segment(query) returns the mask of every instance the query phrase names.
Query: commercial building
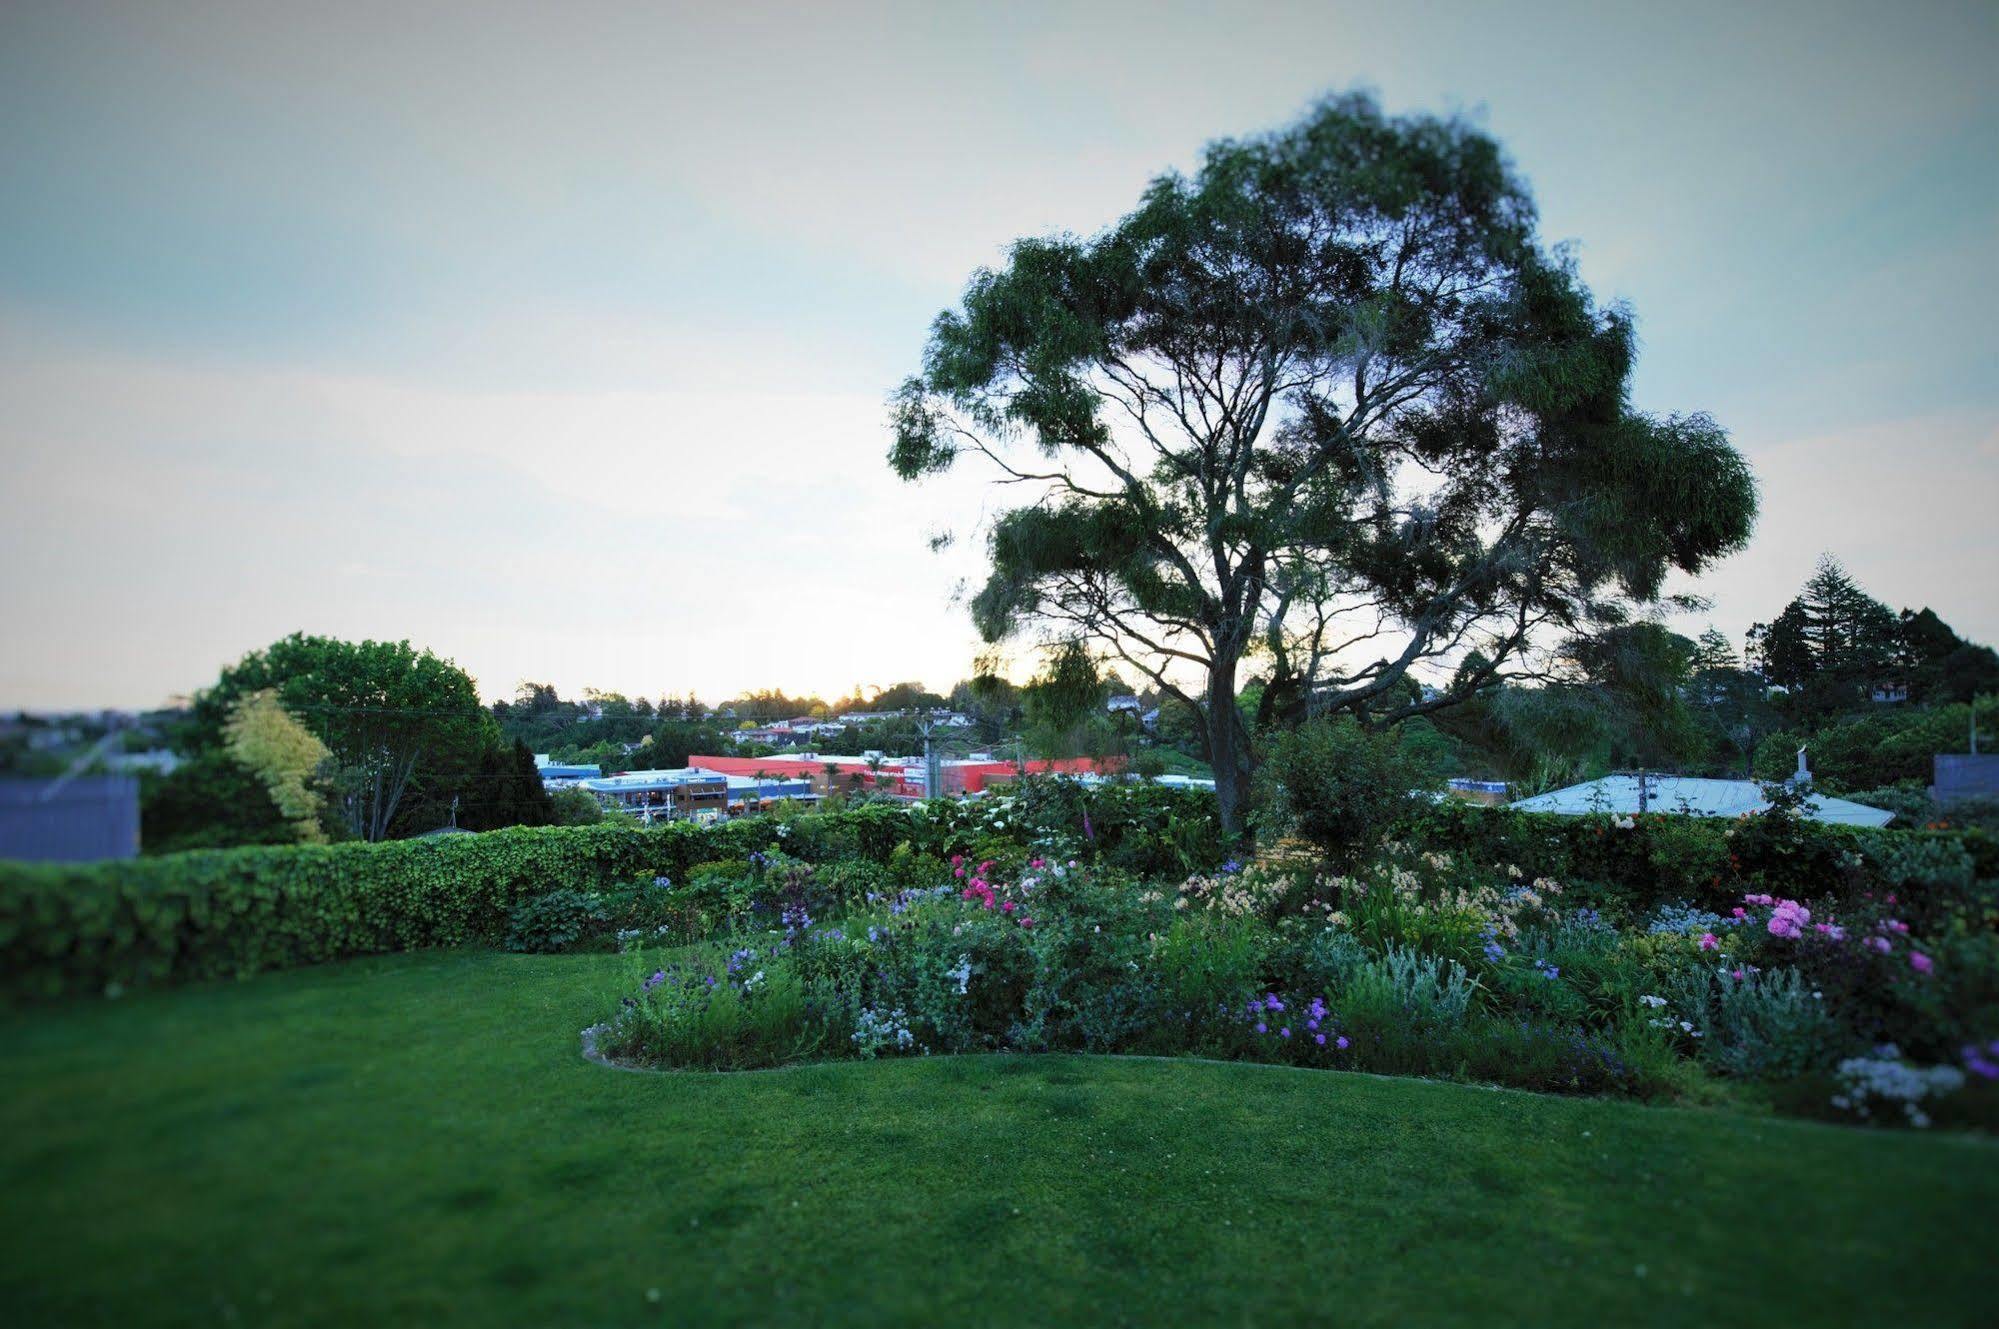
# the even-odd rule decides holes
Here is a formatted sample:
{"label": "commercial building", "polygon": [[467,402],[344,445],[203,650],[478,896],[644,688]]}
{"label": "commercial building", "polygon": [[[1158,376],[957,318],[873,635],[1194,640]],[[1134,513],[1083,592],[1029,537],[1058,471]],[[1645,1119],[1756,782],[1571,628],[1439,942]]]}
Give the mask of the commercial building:
{"label": "commercial building", "polygon": [[683,819],[712,820],[767,809],[783,801],[816,802],[818,797],[809,781],[777,775],[735,774],[698,765],[675,769],[625,772],[579,780],[575,786],[586,790],[607,806],[620,808],[646,821]]}

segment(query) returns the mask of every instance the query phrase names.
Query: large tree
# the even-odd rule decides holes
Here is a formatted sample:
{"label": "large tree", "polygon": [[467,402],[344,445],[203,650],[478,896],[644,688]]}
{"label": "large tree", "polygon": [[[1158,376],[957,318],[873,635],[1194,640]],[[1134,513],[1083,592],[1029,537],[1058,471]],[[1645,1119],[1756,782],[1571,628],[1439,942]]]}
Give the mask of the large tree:
{"label": "large tree", "polygon": [[371,841],[385,838],[412,783],[424,770],[444,774],[471,767],[494,733],[492,719],[480,705],[472,678],[450,661],[404,642],[349,642],[299,633],[285,638],[223,670],[216,684],[195,697],[190,724],[198,747],[221,742],[227,720],[243,697],[266,691],[326,744],[340,764],[343,811],[354,834]]}
{"label": "large tree", "polygon": [[[989,530],[990,576],[971,607],[989,641],[1035,626],[1047,640],[1077,640],[1125,663],[1198,716],[1227,824],[1235,826],[1253,763],[1250,728],[1341,711],[1381,724],[1450,705],[1532,660],[1538,645],[1620,617],[1622,603],[1656,597],[1669,566],[1692,572],[1745,543],[1756,507],[1752,476],[1721,430],[1704,416],[1644,416],[1627,401],[1634,346],[1629,315],[1598,308],[1566,259],[1537,243],[1532,199],[1494,141],[1460,119],[1385,116],[1369,97],[1332,98],[1288,130],[1210,145],[1198,173],[1156,178],[1133,213],[1097,236],[1021,240],[1002,269],[975,274],[959,308],[936,319],[921,371],[894,397],[892,466],[913,480],[977,453],[1023,496]],[[1441,677],[1475,650],[1479,665],[1429,694],[1405,685],[1411,669]],[[1234,702],[1252,672],[1265,684],[1249,724]]]}
{"label": "large tree", "polygon": [[1795,709],[1811,712],[1837,710],[1866,701],[1868,687],[1903,672],[1903,623],[1883,604],[1866,593],[1832,555],[1823,555],[1798,595],[1771,624],[1753,624],[1748,635],[1752,662],[1769,682],[1786,688]]}

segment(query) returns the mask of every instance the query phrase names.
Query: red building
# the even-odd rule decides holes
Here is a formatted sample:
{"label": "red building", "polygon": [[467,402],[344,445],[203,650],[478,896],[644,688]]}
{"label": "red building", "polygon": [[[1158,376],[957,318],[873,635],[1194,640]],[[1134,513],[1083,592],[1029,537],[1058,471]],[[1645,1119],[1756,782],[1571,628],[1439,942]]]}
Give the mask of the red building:
{"label": "red building", "polygon": [[[819,794],[873,790],[911,799],[926,797],[923,759],[919,757],[883,757],[873,766],[868,758],[844,755],[801,757],[728,757],[702,754],[688,757],[690,765],[734,775],[754,776],[760,773],[783,778],[807,778]],[[953,797],[984,792],[988,786],[1016,778],[1018,769],[1013,761],[942,760],[939,796]],[[1113,772],[1120,763],[1081,758],[1027,761],[1024,765],[1028,773],[1100,774]]]}

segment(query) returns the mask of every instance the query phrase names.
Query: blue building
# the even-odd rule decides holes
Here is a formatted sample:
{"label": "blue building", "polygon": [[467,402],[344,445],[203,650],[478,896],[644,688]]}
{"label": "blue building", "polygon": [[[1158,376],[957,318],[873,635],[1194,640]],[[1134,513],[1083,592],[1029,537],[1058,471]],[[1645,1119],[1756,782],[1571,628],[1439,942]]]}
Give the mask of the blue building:
{"label": "blue building", "polygon": [[68,862],[135,857],[139,850],[139,785],[133,775],[86,775],[72,778],[0,780],[0,859]]}

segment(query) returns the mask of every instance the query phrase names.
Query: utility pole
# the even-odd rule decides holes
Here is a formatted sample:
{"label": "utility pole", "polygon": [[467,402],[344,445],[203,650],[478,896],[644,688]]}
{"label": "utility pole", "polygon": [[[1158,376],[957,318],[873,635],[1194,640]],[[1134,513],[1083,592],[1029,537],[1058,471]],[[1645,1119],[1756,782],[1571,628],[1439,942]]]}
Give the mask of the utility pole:
{"label": "utility pole", "polygon": [[921,723],[920,730],[924,744],[925,799],[941,798],[941,762],[935,751],[933,739],[934,717],[926,714]]}

